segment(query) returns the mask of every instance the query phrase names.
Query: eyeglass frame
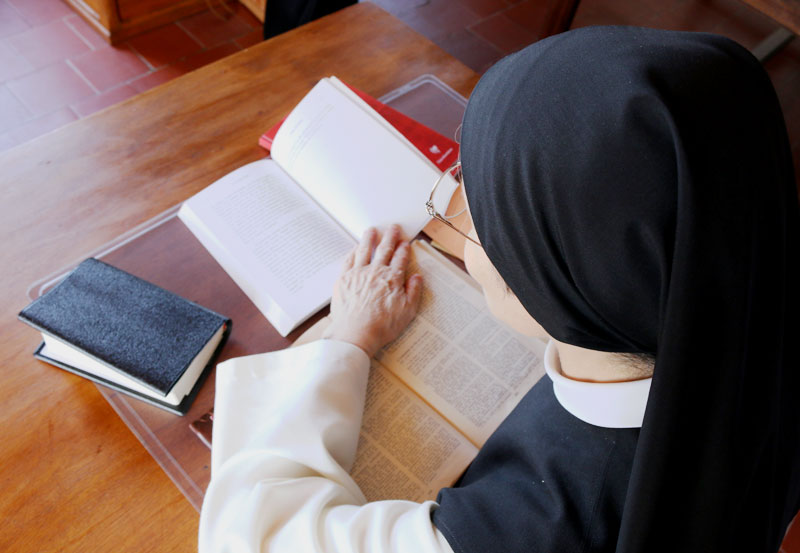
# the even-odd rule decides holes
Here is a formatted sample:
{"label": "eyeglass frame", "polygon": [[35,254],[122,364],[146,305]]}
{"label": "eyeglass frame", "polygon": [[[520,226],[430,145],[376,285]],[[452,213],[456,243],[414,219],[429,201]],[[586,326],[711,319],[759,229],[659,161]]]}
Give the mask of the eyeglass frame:
{"label": "eyeglass frame", "polygon": [[[433,202],[435,192],[437,188],[445,178],[455,170],[461,167],[461,163],[459,159],[438,177],[434,184],[430,194],[429,200],[425,204],[427,213],[434,219],[444,224],[461,235],[468,240],[481,248],[481,244],[456,227],[449,219],[459,216],[465,209],[449,217],[441,214],[435,209]],[[463,182],[458,184],[463,187]]]}

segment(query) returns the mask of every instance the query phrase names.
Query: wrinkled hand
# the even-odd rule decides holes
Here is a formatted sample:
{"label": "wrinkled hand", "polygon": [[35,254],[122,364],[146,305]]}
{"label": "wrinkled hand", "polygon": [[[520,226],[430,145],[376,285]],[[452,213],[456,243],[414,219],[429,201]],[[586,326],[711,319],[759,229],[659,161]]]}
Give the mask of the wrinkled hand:
{"label": "wrinkled hand", "polygon": [[401,228],[394,224],[385,232],[376,246],[380,234],[373,228],[367,229],[360,243],[346,258],[343,270],[335,286],[331,306],[331,323],[324,333],[323,338],[335,339],[351,343],[361,348],[371,357],[383,346],[396,338],[410,323],[417,311],[422,291],[422,277],[416,274],[407,278],[410,250],[409,242],[401,241]]}

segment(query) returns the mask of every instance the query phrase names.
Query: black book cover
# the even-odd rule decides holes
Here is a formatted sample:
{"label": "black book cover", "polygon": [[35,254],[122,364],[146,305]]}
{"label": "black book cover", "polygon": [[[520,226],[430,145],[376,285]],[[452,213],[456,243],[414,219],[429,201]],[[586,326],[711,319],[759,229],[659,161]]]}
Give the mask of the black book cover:
{"label": "black book cover", "polygon": [[[83,262],[55,287],[26,307],[19,315],[20,319],[43,332],[70,344],[77,349],[161,394],[166,395],[180,378],[188,366],[223,324],[227,330],[209,363],[210,367],[229,334],[230,321],[221,315],[166,290],[98,260],[89,258]],[[176,412],[185,413],[204,378],[208,367],[202,373],[192,391],[178,407],[132,391],[75,367],[67,366],[40,354],[41,346],[36,354],[39,358],[105,385]]]}

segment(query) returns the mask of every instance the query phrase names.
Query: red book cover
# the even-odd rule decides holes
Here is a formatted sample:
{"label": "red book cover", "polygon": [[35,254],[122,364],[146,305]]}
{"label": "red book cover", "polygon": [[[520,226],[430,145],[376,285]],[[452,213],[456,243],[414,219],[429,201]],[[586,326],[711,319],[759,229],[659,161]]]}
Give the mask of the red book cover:
{"label": "red book cover", "polygon": [[[442,170],[448,169],[458,158],[458,144],[453,140],[446,137],[424,125],[375,99],[365,93],[348,85],[347,86],[383,117],[425,155],[431,161]],[[275,136],[285,118],[260,136],[259,145],[268,151],[270,150]]]}

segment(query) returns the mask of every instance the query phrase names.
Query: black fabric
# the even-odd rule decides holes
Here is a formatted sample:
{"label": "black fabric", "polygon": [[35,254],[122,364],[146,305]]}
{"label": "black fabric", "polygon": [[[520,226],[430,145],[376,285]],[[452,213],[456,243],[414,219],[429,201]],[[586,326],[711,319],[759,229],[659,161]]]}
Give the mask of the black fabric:
{"label": "black fabric", "polygon": [[266,9],[263,35],[265,39],[272,37],[348,6],[356,4],[358,0],[268,0]]}
{"label": "black fabric", "polygon": [[[800,501],[800,369],[795,341],[798,335],[798,209],[790,151],[780,107],[766,73],[747,51],[730,40],[714,35],[622,27],[591,27],[548,38],[500,61],[483,77],[472,94],[463,121],[461,155],[466,191],[476,231],[489,258],[532,316],[557,340],[596,350],[656,354],[655,373],[632,470],[620,528],[617,552],[692,551],[776,551]],[[481,524],[480,517],[461,506],[465,519],[462,531],[495,535],[497,550],[527,550],[504,547],[507,536]],[[496,494],[507,495],[502,465],[496,474]],[[536,532],[554,532],[553,525],[539,525]]]}
{"label": "black fabric", "polygon": [[[445,536],[456,553],[503,551],[550,551],[564,553],[588,551],[614,551],[639,430],[602,428],[585,423],[565,411],[556,400],[550,379],[545,377],[531,389],[484,446],[461,480],[458,488],[442,489],[437,499],[440,506],[433,514],[434,524]],[[482,531],[472,531],[472,525],[479,525]]]}

